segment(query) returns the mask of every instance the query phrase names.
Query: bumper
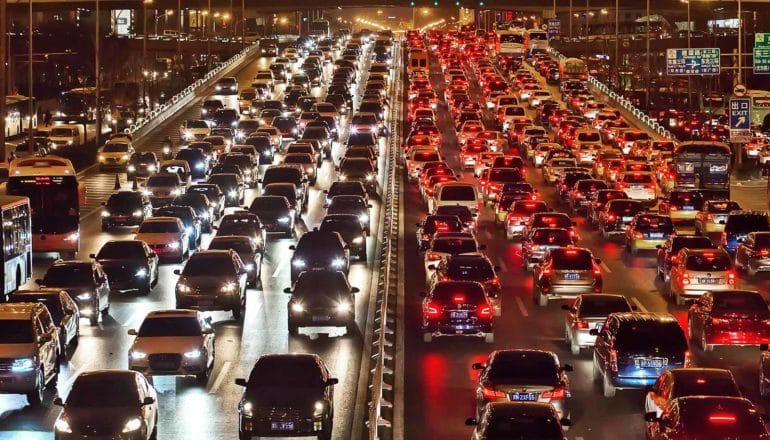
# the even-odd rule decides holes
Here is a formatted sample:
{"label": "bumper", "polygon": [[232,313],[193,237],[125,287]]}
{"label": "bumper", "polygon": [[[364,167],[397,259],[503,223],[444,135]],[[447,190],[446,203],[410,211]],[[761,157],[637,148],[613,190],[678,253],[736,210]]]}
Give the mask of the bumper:
{"label": "bumper", "polygon": [[75,433],[67,434],[57,432],[55,435],[55,440],[138,440],[146,438],[146,433],[141,432],[144,430],[137,430],[136,432],[130,433],[122,433],[95,435],[88,435]]}
{"label": "bumper", "polygon": [[550,284],[541,286],[541,290],[542,294],[550,299],[573,299],[582,294],[598,293],[602,291],[602,283],[595,283],[589,284]]}
{"label": "bumper", "polygon": [[666,239],[645,239],[641,240],[631,240],[630,246],[635,249],[644,250],[655,250],[658,245],[662,246],[666,241]]}
{"label": "bumper", "polygon": [[751,269],[751,270],[759,272],[764,271],[770,271],[770,258],[763,258],[759,259],[751,259],[748,261],[748,265]]}
{"label": "bumper", "polygon": [[685,288],[681,292],[680,296],[687,298],[696,298],[702,296],[705,292],[710,291],[727,291],[735,289],[735,285],[727,284],[709,285],[699,284],[694,285],[689,285]]}
{"label": "bumper", "polygon": [[[325,416],[300,419],[294,418],[290,420],[272,420],[266,417],[257,419],[240,416],[240,433],[246,438],[250,438],[254,436],[279,437],[316,436],[320,434],[328,425],[327,429],[331,429],[331,422],[327,420]],[[279,429],[278,423],[282,424],[283,429]],[[284,429],[290,427],[292,429]]]}
{"label": "bumper", "polygon": [[[631,389],[648,387],[653,385],[660,374],[656,374],[653,376],[642,376],[640,370],[640,376],[610,376],[610,380],[613,385],[619,388]],[[655,369],[648,369],[652,372],[659,372]]]}
{"label": "bumper", "polygon": [[697,215],[698,211],[694,210],[676,210],[678,211],[669,212],[669,215],[674,222],[689,221],[693,221]]}
{"label": "bumper", "polygon": [[179,246],[175,249],[173,249],[169,246],[165,244],[160,245],[156,244],[148,244],[151,249],[157,254],[160,259],[171,258],[180,258],[184,255],[184,251],[183,246]]}
{"label": "bumper", "polygon": [[108,217],[102,217],[102,224],[105,226],[139,226],[143,221],[142,217],[126,216],[112,216]]}
{"label": "bumper", "polygon": [[39,234],[33,234],[32,241],[32,248],[34,252],[75,252],[79,251],[79,238],[71,240],[66,238],[74,234],[72,233],[65,234],[51,234],[47,235]]}
{"label": "bumper", "polygon": [[573,341],[577,342],[580,347],[593,347],[597,336],[591,336],[588,329],[573,330]]}
{"label": "bumper", "polygon": [[709,222],[708,222],[704,224],[703,229],[704,232],[709,233],[723,232],[725,228],[724,224]]}
{"label": "bumper", "polygon": [[239,302],[238,297],[234,295],[213,296],[202,295],[198,296],[181,296],[177,295],[176,300],[176,309],[193,309],[203,311],[225,311],[232,310],[239,307]]}
{"label": "bumper", "polygon": [[0,374],[0,394],[23,394],[35,390],[36,382],[36,377],[35,370],[27,372],[15,373],[6,373]]}
{"label": "bumper", "polygon": [[507,224],[506,227],[506,233],[509,235],[516,236],[520,236],[525,227],[525,225],[521,224]]}
{"label": "bumper", "polygon": [[485,324],[445,324],[439,323],[437,324],[433,324],[423,328],[423,332],[431,333],[433,337],[448,336],[484,337],[485,335],[494,332],[491,323]]}
{"label": "bumper", "polygon": [[706,340],[708,344],[719,345],[757,345],[770,343],[770,334],[762,334],[758,332],[734,331],[718,331],[712,329],[706,333]]}

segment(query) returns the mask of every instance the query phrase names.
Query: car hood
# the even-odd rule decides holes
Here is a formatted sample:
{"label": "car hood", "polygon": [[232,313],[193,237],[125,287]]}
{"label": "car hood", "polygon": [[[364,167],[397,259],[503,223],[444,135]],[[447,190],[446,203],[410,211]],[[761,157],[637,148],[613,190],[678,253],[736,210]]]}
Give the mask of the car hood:
{"label": "car hood", "polygon": [[136,269],[145,266],[144,262],[133,259],[104,259],[98,261],[102,266],[104,270],[108,272],[113,271],[131,269]]}
{"label": "car hood", "polygon": [[217,294],[222,286],[230,282],[236,282],[237,280],[228,277],[211,275],[185,275],[179,278],[179,283],[184,283],[192,288],[205,293]]}
{"label": "car hood", "polygon": [[66,418],[70,425],[74,433],[86,433],[104,434],[121,433],[126,422],[133,417],[140,417],[141,415],[138,407],[110,407],[106,408],[94,407],[66,407],[62,416]]}
{"label": "car hood", "polygon": [[246,392],[246,397],[253,405],[260,406],[298,406],[307,408],[308,410],[312,410],[314,402],[323,399],[323,392],[322,388],[306,387],[291,388],[285,387],[261,387],[261,388]]}
{"label": "car hood", "polygon": [[36,353],[35,344],[31,343],[21,343],[19,344],[0,344],[0,358],[19,359],[17,358],[32,357]]}
{"label": "car hood", "polygon": [[180,234],[176,233],[138,233],[135,235],[135,239],[145,241],[148,245],[155,244],[166,244],[176,240],[180,240]]}
{"label": "car hood", "polygon": [[145,337],[137,336],[132,345],[132,350],[140,351],[147,354],[160,353],[178,353],[182,354],[202,347],[202,336],[184,336],[162,337]]}

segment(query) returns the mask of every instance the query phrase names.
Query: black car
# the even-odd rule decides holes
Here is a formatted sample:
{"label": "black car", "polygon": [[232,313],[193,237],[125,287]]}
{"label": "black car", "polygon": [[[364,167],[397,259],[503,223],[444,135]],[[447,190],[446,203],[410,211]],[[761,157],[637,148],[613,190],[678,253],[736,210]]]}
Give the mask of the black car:
{"label": "black car", "polygon": [[224,166],[235,166],[239,168],[245,184],[253,188],[257,187],[259,164],[258,160],[256,163],[249,155],[229,153],[219,159],[219,163]]}
{"label": "black car", "polygon": [[354,295],[359,289],[350,286],[346,276],[343,272],[331,270],[309,270],[301,273],[298,277],[292,288],[287,288],[283,291],[292,295],[288,303],[288,327],[290,335],[297,335],[300,327],[314,327],[318,326],[329,327],[346,327],[349,335],[356,329],[355,316],[355,299]]}
{"label": "black car", "polygon": [[197,249],[200,247],[202,236],[202,231],[200,222],[195,212],[192,207],[177,205],[167,205],[155,210],[155,216],[174,217],[179,218],[182,222],[188,237],[188,245],[191,250]]}
{"label": "black car", "polygon": [[264,173],[260,183],[264,186],[274,183],[289,183],[293,184],[297,192],[297,198],[303,200],[303,206],[306,207],[309,199],[308,186],[308,182],[303,169],[297,167],[292,165],[275,165],[267,168]]}
{"label": "black car", "polygon": [[209,233],[212,231],[213,215],[213,210],[210,202],[205,194],[195,193],[186,193],[178,196],[172,201],[171,205],[178,206],[189,206],[194,210],[196,218],[201,226],[202,232]]}
{"label": "black car", "polygon": [[183,148],[178,151],[175,156],[175,160],[183,160],[189,163],[192,178],[197,179],[205,178],[208,171],[209,161],[204,152],[197,148]]}
{"label": "black car", "polygon": [[237,253],[231,250],[206,250],[197,252],[190,257],[182,270],[174,269],[174,275],[180,275],[175,287],[176,308],[181,309],[187,308],[205,311],[231,311],[234,318],[239,321],[243,320],[246,310],[247,270]]}
{"label": "black car", "polygon": [[103,205],[102,216],[102,231],[107,231],[116,226],[138,226],[147,218],[152,217],[152,206],[149,197],[141,193],[127,190],[122,190],[112,194]]}
{"label": "black car", "polygon": [[377,190],[377,173],[374,164],[371,160],[364,158],[349,158],[341,160],[339,167],[339,179],[347,181],[354,180],[362,182],[366,188],[369,194],[376,194]]}
{"label": "black car", "polygon": [[297,197],[296,189],[292,183],[277,182],[279,183],[271,183],[264,186],[262,192],[261,196],[276,196],[285,197],[289,203],[290,207],[294,212],[297,220],[301,220],[301,213],[307,209],[302,200]]}
{"label": "black car", "polygon": [[328,207],[329,203],[331,202],[332,198],[338,195],[355,195],[360,196],[368,202],[368,194],[365,187],[362,182],[356,181],[339,181],[339,180],[332,183],[328,190],[324,190],[325,196],[324,207]]}
{"label": "black car", "polygon": [[252,202],[248,210],[259,217],[267,233],[282,233],[287,238],[296,238],[296,233],[294,225],[296,217],[296,211],[292,209],[289,202],[286,197],[280,196],[258,196]]}
{"label": "black car", "polygon": [[493,323],[494,311],[483,286],[479,282],[467,281],[441,281],[434,285],[429,293],[422,292],[423,299],[421,331],[425,342],[431,342],[434,337],[438,336],[453,335],[476,336],[484,338],[485,342],[494,343]]}
{"label": "black car", "polygon": [[371,207],[363,197],[355,195],[339,195],[332,197],[325,212],[328,214],[353,214],[358,218],[367,235],[371,233],[371,220],[369,214],[369,210]]}
{"label": "black car", "polygon": [[317,126],[311,126],[304,129],[301,140],[316,140],[320,142],[325,159],[331,159],[332,141],[332,136],[328,128]]}
{"label": "black car", "polygon": [[439,232],[463,232],[464,226],[459,217],[455,215],[429,215],[421,222],[416,224],[417,228],[416,234],[418,247],[419,251],[424,251],[433,237],[434,233]]}
{"label": "black car", "polygon": [[259,163],[262,165],[269,165],[273,163],[275,151],[268,135],[256,133],[242,141],[244,145],[249,145],[255,148],[259,156]]}
{"label": "black car", "polygon": [[127,176],[129,180],[133,179],[135,177],[147,177],[159,169],[159,161],[154,152],[135,152],[130,157],[127,166]]}
{"label": "black car", "polygon": [[339,233],[351,253],[356,255],[360,261],[366,262],[367,258],[367,246],[366,242],[367,236],[367,232],[362,226],[358,215],[352,214],[327,214],[323,219],[319,227],[319,231],[326,232],[326,231]]}
{"label": "black car", "polygon": [[326,366],[321,358],[314,354],[270,354],[261,356],[256,362],[248,379],[239,378],[234,381],[245,389],[238,406],[239,418],[239,438],[248,439],[257,436],[282,436],[313,435],[322,440],[332,439],[334,386],[339,380],[331,377]]}
{"label": "black car", "polygon": [[149,295],[152,289],[159,281],[159,258],[149,247],[146,243],[140,240],[110,240],[103,245],[97,254],[93,254],[89,256],[99,262],[109,278],[111,291],[119,291],[136,290],[142,295]]}
{"label": "black car", "polygon": [[305,233],[300,238],[297,244],[289,247],[294,251],[291,260],[291,281],[295,282],[299,274],[305,271],[323,269],[343,272],[347,274],[349,270],[349,256],[348,249],[340,235],[335,232],[323,232],[316,229]]}
{"label": "black car", "polygon": [[49,267],[42,279],[36,279],[35,282],[41,287],[57,288],[66,291],[77,304],[81,317],[88,318],[92,326],[97,325],[99,316],[108,314],[110,306],[110,287],[107,276],[99,263],[95,261],[82,261],[78,260],[64,261],[59,260]]}
{"label": "black car", "polygon": [[244,189],[240,175],[233,173],[221,173],[219,174],[213,174],[209,176],[207,183],[214,184],[218,186],[223,194],[225,194],[226,200],[225,204],[227,207],[234,206],[238,206],[244,202]]}
{"label": "black car", "polygon": [[209,245],[209,250],[229,250],[231,249],[237,253],[241,259],[248,273],[247,281],[248,286],[258,288],[261,286],[262,257],[264,250],[264,246],[258,246],[256,242],[252,236],[242,235],[231,235],[219,236],[212,239]]}
{"label": "black car", "polygon": [[210,204],[213,215],[215,220],[219,218],[224,214],[225,204],[225,196],[217,185],[205,183],[197,184],[188,187],[186,191],[188,193],[202,194],[206,196]]}
{"label": "black car", "polygon": [[235,236],[247,236],[251,239],[256,251],[261,254],[265,253],[266,230],[260,217],[252,213],[244,211],[236,211],[236,212],[225,215],[217,228],[217,232],[216,237]]}
{"label": "black car", "polygon": [[280,132],[283,140],[290,139],[296,139],[298,136],[298,124],[296,118],[292,116],[281,116],[274,118],[271,125],[277,128]]}

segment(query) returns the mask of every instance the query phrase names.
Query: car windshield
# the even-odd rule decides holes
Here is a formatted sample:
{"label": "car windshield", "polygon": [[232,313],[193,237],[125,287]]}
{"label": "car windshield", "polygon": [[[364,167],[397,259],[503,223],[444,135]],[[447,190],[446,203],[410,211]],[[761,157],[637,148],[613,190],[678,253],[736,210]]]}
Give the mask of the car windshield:
{"label": "car windshield", "polygon": [[361,233],[362,230],[360,220],[356,217],[352,215],[327,215],[322,222],[319,229],[321,231],[335,231],[351,233],[357,232]]}
{"label": "car windshield", "polygon": [[66,407],[96,408],[139,407],[137,384],[134,374],[119,374],[106,373],[104,374],[91,374],[78,376],[66,401]]}
{"label": "car windshield", "polygon": [[141,204],[141,194],[134,192],[119,192],[111,195],[107,202],[107,208],[116,208],[133,207]]}
{"label": "car windshield", "polygon": [[730,215],[728,218],[726,228],[728,231],[735,232],[765,231],[770,230],[770,226],[768,224],[768,217],[764,215],[754,214],[739,214],[737,215]]}
{"label": "car windshield", "polygon": [[245,239],[233,239],[226,237],[218,237],[213,239],[209,245],[208,249],[213,250],[227,250],[231,249],[240,255],[250,254],[254,252],[254,249],[251,243],[251,240]]}
{"label": "car windshield", "polygon": [[138,332],[139,337],[180,337],[201,336],[201,328],[198,319],[194,317],[165,317],[163,318],[149,318],[144,320]]}
{"label": "car windshield", "polygon": [[139,228],[138,233],[180,233],[179,227],[176,221],[152,221],[142,223]]}
{"label": "car windshield", "polygon": [[174,175],[154,175],[149,177],[146,186],[149,187],[174,187],[179,185],[179,178]]}
{"label": "car windshield", "polygon": [[712,375],[705,373],[704,375],[694,374],[684,374],[677,376],[674,382],[673,393],[672,397],[676,397],[697,396],[701,395],[708,396],[724,396],[741,397],[738,389],[733,379],[726,374]]}
{"label": "car windshield", "polygon": [[231,276],[235,274],[235,267],[232,260],[228,254],[221,254],[217,253],[217,255],[194,254],[185,265],[182,274],[187,276],[206,275],[220,275]]}
{"label": "car windshield", "polygon": [[254,211],[265,210],[271,210],[288,209],[288,203],[286,197],[274,196],[268,197],[258,197],[254,199],[251,205],[250,209]]}
{"label": "car windshield", "polygon": [[712,213],[728,213],[734,210],[740,210],[740,206],[737,202],[729,201],[719,201],[717,202],[713,202],[709,203],[708,211]]}
{"label": "car windshield", "polygon": [[654,348],[661,351],[668,352],[678,351],[683,353],[688,348],[684,333],[679,325],[676,321],[670,320],[661,321],[657,320],[631,320],[629,321],[622,321],[616,339],[616,344],[619,349],[630,352],[638,352],[642,353],[650,350]]}
{"label": "car windshield", "polygon": [[105,144],[103,148],[103,152],[110,153],[128,152],[128,144],[122,143],[115,143],[111,142],[106,144]]}
{"label": "car windshield", "polygon": [[238,180],[235,175],[227,174],[212,174],[208,179],[209,183],[215,184],[221,187],[226,187],[233,188],[238,186]]}
{"label": "car windshield", "polygon": [[606,297],[595,298],[590,295],[584,295],[579,310],[581,316],[607,316],[612,313],[621,312],[630,312],[631,309],[626,299],[621,297],[616,298]]}
{"label": "car windshield", "polygon": [[200,128],[203,129],[208,128],[208,124],[205,121],[201,120],[188,120],[186,123],[186,127],[191,129],[192,128],[196,128],[196,129]]}
{"label": "car windshield", "polygon": [[508,416],[498,416],[492,415],[491,419],[488,423],[484,438],[487,440],[505,440],[516,439],[539,440],[561,440],[564,436],[558,421],[553,417]]}
{"label": "car windshield", "polygon": [[257,363],[251,373],[249,379],[249,386],[259,387],[284,388],[322,387],[324,384],[317,362],[311,359],[295,358],[288,356],[284,358],[276,356],[260,359]]}
{"label": "car windshield", "polygon": [[497,181],[514,182],[522,180],[521,173],[516,169],[496,168],[492,168],[489,173],[489,180],[493,181]]}
{"label": "car windshield", "polygon": [[93,274],[91,264],[66,264],[64,265],[55,265],[50,267],[44,276],[43,283],[46,286],[67,287],[71,287],[89,285],[93,283]]}
{"label": "car windshield", "polygon": [[623,180],[625,183],[640,184],[652,183],[652,177],[650,174],[632,173],[628,173],[623,175]]}
{"label": "car windshield", "polygon": [[275,182],[286,182],[299,183],[301,179],[301,172],[295,168],[286,167],[284,168],[269,168],[265,171],[263,179],[263,185]]}
{"label": "car windshield", "polygon": [[559,372],[553,357],[547,354],[527,351],[521,352],[511,352],[498,354],[490,365],[486,373],[488,378],[495,384],[520,385],[550,385],[559,381]]}
{"label": "car windshield", "polygon": [[590,252],[584,250],[572,249],[567,249],[560,252],[552,253],[552,265],[554,270],[591,270],[593,266],[592,256]]}
{"label": "car windshield", "polygon": [[452,254],[457,254],[475,252],[478,250],[475,240],[471,239],[457,238],[443,238],[434,240],[431,251]]}
{"label": "car windshield", "polygon": [[28,319],[5,319],[0,321],[0,344],[24,344],[34,342],[33,330],[32,325],[32,320]]}
{"label": "car windshield", "polygon": [[146,256],[144,247],[140,241],[112,241],[104,244],[97,254],[96,258],[97,260],[108,259],[120,259],[145,258]]}
{"label": "car windshield", "polygon": [[686,263],[686,269],[696,271],[702,271],[706,272],[713,271],[725,271],[731,269],[731,261],[729,256],[723,253],[711,252],[699,254],[689,256]]}
{"label": "car windshield", "polygon": [[454,258],[447,264],[447,275],[453,279],[476,280],[485,280],[494,277],[493,269],[488,261],[482,258],[472,259],[462,258],[464,259]]}
{"label": "car windshield", "polygon": [[641,216],[637,219],[636,226],[636,230],[649,231],[657,231],[667,233],[673,232],[674,228],[672,220],[670,218],[662,216]]}

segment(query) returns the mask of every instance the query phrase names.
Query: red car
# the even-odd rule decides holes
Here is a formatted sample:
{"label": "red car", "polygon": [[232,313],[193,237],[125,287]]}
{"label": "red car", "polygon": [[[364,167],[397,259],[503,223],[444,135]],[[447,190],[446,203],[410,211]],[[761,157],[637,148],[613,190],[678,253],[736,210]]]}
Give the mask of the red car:
{"label": "red car", "polygon": [[770,343],[770,309],[760,293],[755,291],[738,290],[728,291],[708,291],[695,302],[688,311],[688,326],[691,339],[697,343],[704,351],[712,351],[715,345],[757,345]]}

